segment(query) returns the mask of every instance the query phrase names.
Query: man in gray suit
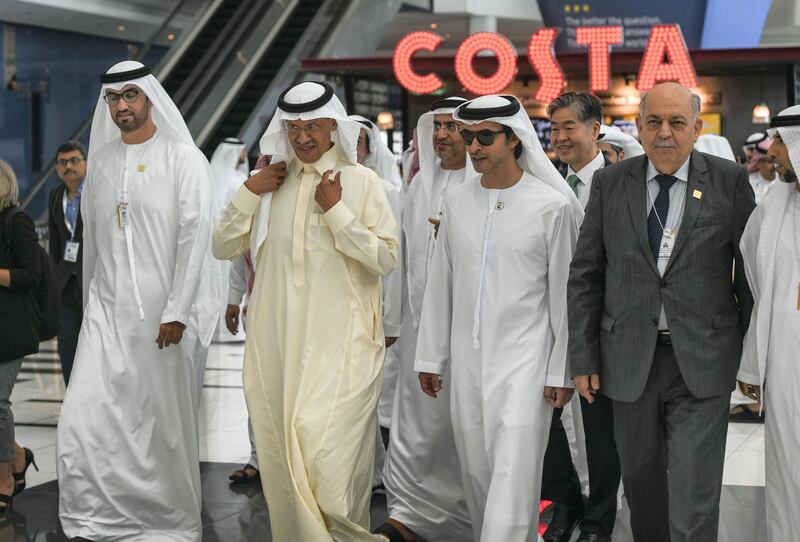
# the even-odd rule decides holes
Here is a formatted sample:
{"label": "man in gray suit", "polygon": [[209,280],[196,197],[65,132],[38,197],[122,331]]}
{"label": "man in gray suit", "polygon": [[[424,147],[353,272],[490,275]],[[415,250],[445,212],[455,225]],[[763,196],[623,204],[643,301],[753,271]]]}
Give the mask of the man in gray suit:
{"label": "man in gray suit", "polygon": [[597,171],[591,185],[591,194],[571,267],[568,293],[570,366],[577,391],[590,403],[598,391],[613,400],[614,428],[631,515],[632,528],[636,542],[710,542],[716,540],[730,392],[734,387],[743,340],[753,301],[742,266],[739,239],[755,203],[745,168],[692,149],[702,127],[699,97],[676,83],[660,84],[642,98],[637,124],[646,154]]}

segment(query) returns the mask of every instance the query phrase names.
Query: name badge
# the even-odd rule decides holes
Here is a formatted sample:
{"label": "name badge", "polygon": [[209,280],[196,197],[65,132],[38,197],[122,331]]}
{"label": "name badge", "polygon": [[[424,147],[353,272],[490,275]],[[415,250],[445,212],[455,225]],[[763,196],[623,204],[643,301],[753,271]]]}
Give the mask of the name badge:
{"label": "name badge", "polygon": [[124,203],[120,203],[118,206],[118,223],[120,228],[127,228],[129,224],[128,204]]}
{"label": "name badge", "polygon": [[659,247],[658,256],[658,263],[666,265],[670,258],[675,245],[676,235],[676,231],[670,228],[665,228]]}
{"label": "name badge", "polygon": [[80,243],[75,241],[67,241],[65,247],[64,255],[62,260],[69,262],[77,262],[78,255],[80,246]]}

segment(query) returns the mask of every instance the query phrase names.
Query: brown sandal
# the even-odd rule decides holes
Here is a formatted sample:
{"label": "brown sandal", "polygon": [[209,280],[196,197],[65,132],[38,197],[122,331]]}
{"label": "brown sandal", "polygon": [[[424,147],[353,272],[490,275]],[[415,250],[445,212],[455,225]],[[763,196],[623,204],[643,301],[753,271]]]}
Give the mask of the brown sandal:
{"label": "brown sandal", "polygon": [[[249,463],[240,469],[233,472],[229,477],[232,484],[243,484],[261,480],[260,479],[260,473],[258,469]],[[255,471],[255,474],[251,475],[247,473],[247,470],[251,470]]]}

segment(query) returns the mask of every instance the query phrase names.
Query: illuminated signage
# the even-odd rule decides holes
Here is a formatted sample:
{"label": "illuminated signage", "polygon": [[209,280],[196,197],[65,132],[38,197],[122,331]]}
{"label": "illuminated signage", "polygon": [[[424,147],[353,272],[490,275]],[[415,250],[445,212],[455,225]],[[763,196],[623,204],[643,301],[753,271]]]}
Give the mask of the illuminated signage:
{"label": "illuminated signage", "polygon": [[[498,33],[482,32],[470,36],[460,44],[455,59],[455,74],[465,89],[475,94],[482,95],[499,93],[512,82],[517,71],[517,53],[509,40]],[[638,75],[636,87],[641,91],[649,90],[659,82],[674,81],[691,88],[698,87],[698,79],[679,25],[653,25]],[[421,31],[408,34],[396,46],[393,59],[394,72],[398,83],[412,93],[429,94],[443,87],[443,81],[434,73],[418,74],[411,65],[414,55],[420,51],[435,52],[444,41],[443,37],[433,32]],[[555,56],[554,46],[559,30],[554,28],[542,28],[532,36],[528,46],[528,60],[540,81],[540,85],[535,97],[541,104],[551,101],[563,91],[565,79],[564,73]],[[576,42],[588,48],[590,89],[594,93],[609,90],[611,46],[622,43],[623,31],[622,26],[577,27]],[[497,60],[497,68],[491,76],[481,76],[473,68],[473,61],[480,51],[491,51]]]}

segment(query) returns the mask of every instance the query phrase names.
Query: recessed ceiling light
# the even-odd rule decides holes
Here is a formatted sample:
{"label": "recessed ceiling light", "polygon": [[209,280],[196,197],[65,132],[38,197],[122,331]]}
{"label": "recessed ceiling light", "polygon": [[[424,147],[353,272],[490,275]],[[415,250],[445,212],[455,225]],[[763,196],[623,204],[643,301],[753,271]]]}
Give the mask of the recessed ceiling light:
{"label": "recessed ceiling light", "polygon": [[117,30],[121,32],[125,31],[125,26],[123,25],[118,25],[117,28]]}
{"label": "recessed ceiling light", "polygon": [[170,42],[171,41],[175,40],[176,37],[174,33],[171,33],[167,34],[167,38]]}
{"label": "recessed ceiling light", "polygon": [[438,28],[438,24],[436,23],[431,23],[430,26],[431,29],[436,29]]}

